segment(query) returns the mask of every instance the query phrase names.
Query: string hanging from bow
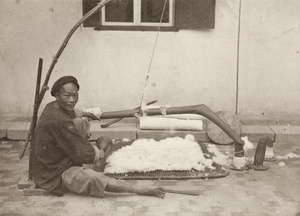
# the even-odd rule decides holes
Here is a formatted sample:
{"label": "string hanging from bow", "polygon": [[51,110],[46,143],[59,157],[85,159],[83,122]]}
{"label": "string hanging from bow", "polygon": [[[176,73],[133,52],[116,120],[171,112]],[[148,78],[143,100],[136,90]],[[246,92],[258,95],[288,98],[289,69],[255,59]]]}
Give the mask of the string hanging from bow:
{"label": "string hanging from bow", "polygon": [[144,102],[144,98],[147,87],[149,81],[151,68],[152,66],[153,59],[157,44],[158,38],[160,31],[161,26],[165,11],[167,2],[169,0],[164,0],[164,2],[161,15],[160,18],[160,20],[158,28],[154,45],[151,56],[149,65],[147,74],[145,80],[144,86],[141,98],[140,107],[142,107]]}

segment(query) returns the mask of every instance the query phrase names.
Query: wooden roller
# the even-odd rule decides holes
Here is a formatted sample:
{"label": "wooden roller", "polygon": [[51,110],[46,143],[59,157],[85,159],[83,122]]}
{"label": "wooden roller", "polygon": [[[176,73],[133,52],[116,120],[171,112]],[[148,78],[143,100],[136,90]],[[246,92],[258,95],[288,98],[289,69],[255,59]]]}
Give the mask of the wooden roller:
{"label": "wooden roller", "polygon": [[[207,134],[210,139],[216,143],[225,145],[233,143],[233,139],[226,133],[217,125],[213,122],[208,120],[207,125]],[[242,130],[241,123],[239,119],[236,115],[231,112],[227,111],[218,111],[220,112],[216,112],[216,115],[226,123],[236,134],[240,135]]]}

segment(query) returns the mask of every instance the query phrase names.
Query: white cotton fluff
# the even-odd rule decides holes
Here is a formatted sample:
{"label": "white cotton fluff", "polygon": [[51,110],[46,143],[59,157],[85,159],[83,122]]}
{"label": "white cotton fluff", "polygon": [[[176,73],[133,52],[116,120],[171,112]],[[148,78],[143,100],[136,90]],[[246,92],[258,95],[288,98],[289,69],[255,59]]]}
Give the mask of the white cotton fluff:
{"label": "white cotton fluff", "polygon": [[274,156],[274,152],[273,147],[270,147],[266,146],[265,158],[273,158]]}
{"label": "white cotton fluff", "polygon": [[300,156],[294,153],[291,152],[287,154],[287,157],[290,158],[300,158]]}
{"label": "white cotton fluff", "polygon": [[129,146],[124,147],[115,152],[107,158],[107,165],[104,171],[106,173],[116,173],[139,172],[144,172],[158,170],[170,171],[175,170],[179,171],[182,170],[190,170],[194,169],[202,172],[205,168],[216,169],[212,165],[215,159],[206,159],[203,154],[200,145],[195,141],[191,141],[191,136],[184,139],[179,137],[169,138],[160,141],[156,141],[152,139],[139,139],[135,141]]}
{"label": "white cotton fluff", "polygon": [[193,135],[189,134],[188,133],[185,137],[185,139],[191,141],[195,141],[195,137]]}
{"label": "white cotton fluff", "polygon": [[283,162],[280,162],[278,165],[281,167],[283,167],[287,165]]}
{"label": "white cotton fluff", "polygon": [[277,156],[275,157],[279,160],[293,158],[300,158],[300,156],[294,153],[291,152],[289,153],[284,156]]}
{"label": "white cotton fluff", "polygon": [[222,165],[226,166],[229,166],[229,163],[228,156],[227,156],[220,152],[218,148],[217,149],[216,145],[209,144],[207,149],[208,149],[209,152],[213,153],[214,156],[212,158],[213,162],[216,162],[214,163]]}
{"label": "white cotton fluff", "polygon": [[129,142],[131,140],[128,138],[123,138],[122,141],[125,142]]}
{"label": "white cotton fluff", "polygon": [[100,108],[90,108],[83,111],[89,112],[95,115],[96,116],[101,116],[102,114],[102,110],[101,112]]}
{"label": "white cotton fluff", "polygon": [[253,143],[249,141],[247,136],[243,137],[240,138],[244,141],[244,143],[243,150],[246,151],[252,149],[254,149],[254,147]]}

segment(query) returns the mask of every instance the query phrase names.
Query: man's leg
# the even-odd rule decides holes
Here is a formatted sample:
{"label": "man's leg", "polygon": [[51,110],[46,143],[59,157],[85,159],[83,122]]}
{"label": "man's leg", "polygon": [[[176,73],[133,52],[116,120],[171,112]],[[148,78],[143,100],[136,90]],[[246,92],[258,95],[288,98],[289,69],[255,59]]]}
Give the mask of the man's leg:
{"label": "man's leg", "polygon": [[164,198],[165,194],[165,193],[163,190],[163,188],[151,187],[138,187],[124,181],[118,180],[111,178],[109,178],[108,182],[105,188],[105,191],[109,192],[122,193],[133,193],[141,195],[150,196],[154,196],[160,198]]}
{"label": "man's leg", "polygon": [[72,192],[83,195],[87,195],[99,197],[104,197],[104,191],[118,193],[135,193],[141,195],[149,196],[153,196],[161,198],[164,198],[165,194],[162,188],[152,187],[151,188],[145,187],[137,187],[124,181],[118,180],[111,178],[109,178],[102,173],[96,172],[94,170],[88,169],[84,170],[83,168],[79,167],[71,167],[63,173],[62,178],[64,184],[70,192]]}
{"label": "man's leg", "polygon": [[69,191],[75,193],[83,195],[88,195],[102,198],[104,195],[104,191],[107,184],[109,178],[107,177],[102,173],[98,173],[90,169],[84,169],[81,167],[72,167],[68,169],[62,174],[62,179],[63,183]]}

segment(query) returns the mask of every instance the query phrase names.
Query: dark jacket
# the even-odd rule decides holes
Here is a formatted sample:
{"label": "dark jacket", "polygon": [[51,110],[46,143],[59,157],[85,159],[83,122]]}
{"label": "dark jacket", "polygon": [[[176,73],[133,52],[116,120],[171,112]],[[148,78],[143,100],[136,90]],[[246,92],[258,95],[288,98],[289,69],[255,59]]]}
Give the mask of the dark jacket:
{"label": "dark jacket", "polygon": [[61,176],[64,171],[73,166],[81,166],[84,164],[92,163],[95,157],[95,151],[92,145],[88,141],[88,140],[82,137],[77,130],[72,120],[75,116],[74,112],[69,113],[53,105],[56,103],[52,102],[47,104],[41,116],[33,138],[34,148],[34,154],[35,158],[34,163],[34,180],[37,185],[38,186],[46,190],[54,193],[58,195],[63,195],[67,190],[63,185]]}

